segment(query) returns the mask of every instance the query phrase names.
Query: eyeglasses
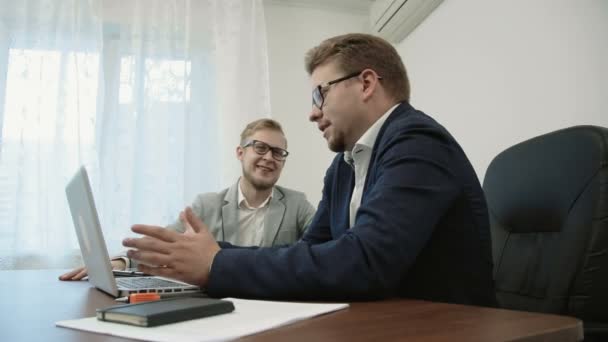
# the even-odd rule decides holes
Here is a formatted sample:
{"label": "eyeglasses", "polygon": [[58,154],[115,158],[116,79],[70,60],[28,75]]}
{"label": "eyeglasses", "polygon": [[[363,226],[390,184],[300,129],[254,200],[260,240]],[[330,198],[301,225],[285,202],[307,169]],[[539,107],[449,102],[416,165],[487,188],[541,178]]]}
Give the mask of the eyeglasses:
{"label": "eyeglasses", "polygon": [[281,148],[271,146],[261,141],[255,140],[249,140],[241,147],[245,148],[251,146],[252,146],[254,151],[259,155],[263,155],[267,154],[270,149],[272,152],[272,156],[275,160],[280,161],[284,161],[290,153],[286,150]]}
{"label": "eyeglasses", "polygon": [[332,85],[354,77],[359,75],[364,71],[357,71],[359,72],[352,73],[340,78],[319,85],[313,90],[312,95],[312,104],[321,110],[324,103],[325,98],[323,93]]}
{"label": "eyeglasses", "polygon": [[[312,104],[321,110],[324,103],[325,95],[324,97],[324,92],[326,93],[328,88],[332,85],[343,81],[360,75],[364,70],[359,71],[334,80],[319,85],[313,90],[312,95]],[[384,79],[380,76],[376,79],[381,80]]]}

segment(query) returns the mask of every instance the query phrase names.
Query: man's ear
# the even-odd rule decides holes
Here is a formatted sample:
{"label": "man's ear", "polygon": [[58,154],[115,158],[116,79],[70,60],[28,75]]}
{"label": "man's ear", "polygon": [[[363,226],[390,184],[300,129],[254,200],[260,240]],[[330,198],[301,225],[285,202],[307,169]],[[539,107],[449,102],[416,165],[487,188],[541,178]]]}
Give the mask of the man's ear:
{"label": "man's ear", "polygon": [[242,161],[243,159],[244,150],[241,146],[237,146],[236,151],[236,156],[238,160]]}
{"label": "man's ear", "polygon": [[371,69],[365,69],[360,76],[362,80],[363,88],[363,92],[364,100],[367,101],[377,89],[378,84],[380,77],[376,73],[376,72]]}

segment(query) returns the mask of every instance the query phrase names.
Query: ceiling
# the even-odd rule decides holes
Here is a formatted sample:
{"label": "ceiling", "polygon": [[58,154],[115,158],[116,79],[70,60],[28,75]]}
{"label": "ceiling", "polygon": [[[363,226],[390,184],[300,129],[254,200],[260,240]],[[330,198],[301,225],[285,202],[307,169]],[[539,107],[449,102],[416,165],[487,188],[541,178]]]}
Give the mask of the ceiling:
{"label": "ceiling", "polygon": [[352,12],[369,13],[369,10],[371,3],[376,0],[264,0],[264,1],[277,4],[294,6],[313,7],[325,8],[340,9]]}

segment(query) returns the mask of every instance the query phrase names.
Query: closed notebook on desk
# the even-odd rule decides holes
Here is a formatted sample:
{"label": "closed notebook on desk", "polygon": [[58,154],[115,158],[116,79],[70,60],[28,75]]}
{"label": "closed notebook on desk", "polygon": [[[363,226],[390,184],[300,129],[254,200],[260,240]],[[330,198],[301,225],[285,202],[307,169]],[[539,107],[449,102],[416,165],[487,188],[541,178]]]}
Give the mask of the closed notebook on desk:
{"label": "closed notebook on desk", "polygon": [[97,318],[104,321],[121,323],[139,326],[148,327],[211,316],[230,312],[234,311],[234,306],[232,302],[228,301],[208,298],[186,297],[175,298],[132,304],[123,305],[97,310]]}

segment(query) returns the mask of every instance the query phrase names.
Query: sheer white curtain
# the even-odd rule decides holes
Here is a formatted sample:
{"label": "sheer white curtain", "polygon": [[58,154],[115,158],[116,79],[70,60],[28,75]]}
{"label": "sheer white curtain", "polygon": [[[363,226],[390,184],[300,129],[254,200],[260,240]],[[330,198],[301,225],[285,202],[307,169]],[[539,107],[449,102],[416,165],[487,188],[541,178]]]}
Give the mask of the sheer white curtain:
{"label": "sheer white curtain", "polygon": [[0,0],[0,269],[71,267],[79,262],[80,254],[65,196],[64,186],[81,164],[87,165],[110,254],[122,250],[120,242],[133,223],[166,224],[176,219],[178,213],[197,193],[217,190],[234,182],[241,172],[234,151],[240,131],[247,122],[270,113],[265,25],[261,0]]}

